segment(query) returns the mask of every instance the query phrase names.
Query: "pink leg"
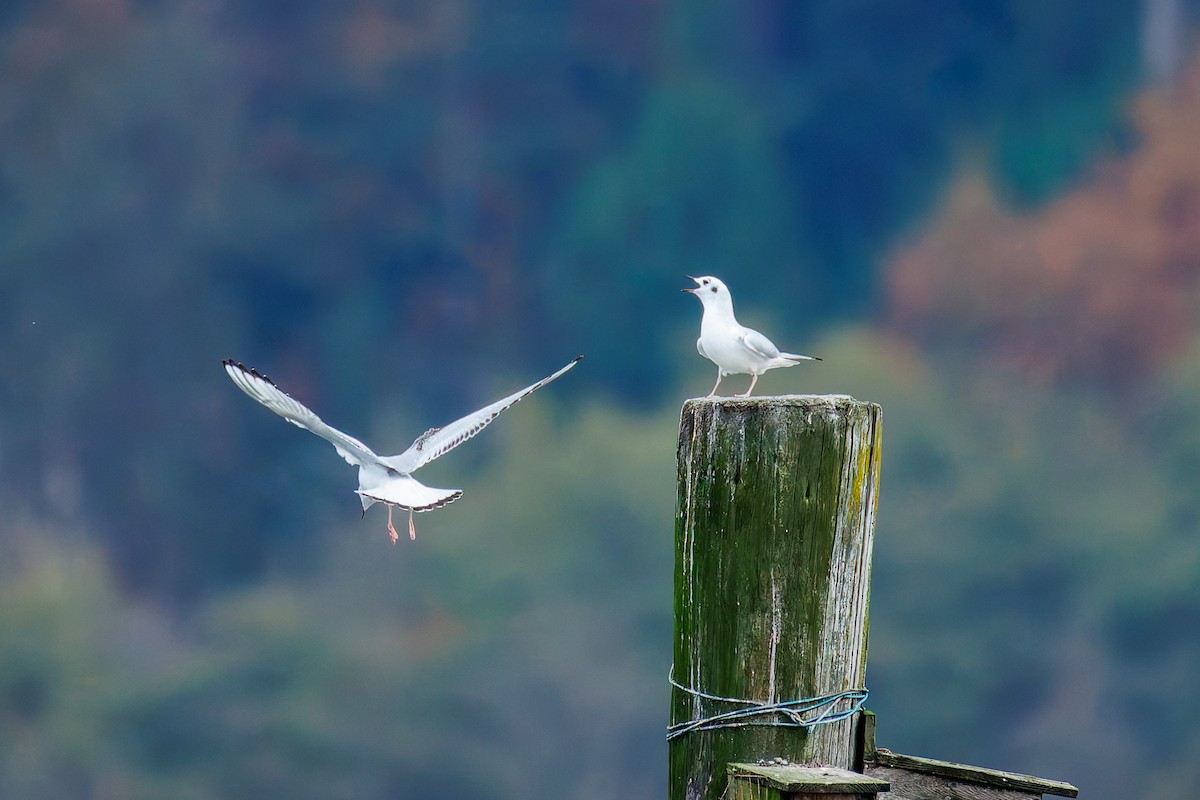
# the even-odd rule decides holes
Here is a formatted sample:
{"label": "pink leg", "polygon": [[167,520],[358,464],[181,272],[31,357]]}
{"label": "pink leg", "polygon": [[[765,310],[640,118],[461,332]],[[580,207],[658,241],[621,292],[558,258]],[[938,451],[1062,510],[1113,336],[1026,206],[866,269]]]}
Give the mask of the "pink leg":
{"label": "pink leg", "polygon": [[745,393],[738,396],[743,397],[749,397],[758,379],[758,374],[753,374],[751,384]]}
{"label": "pink leg", "polygon": [[415,528],[413,518],[414,511],[410,508],[409,525],[409,530],[410,540],[415,540],[416,536],[415,532]]}
{"label": "pink leg", "polygon": [[708,395],[710,397],[714,396],[721,382],[723,376],[719,370],[717,380],[713,388]]}
{"label": "pink leg", "polygon": [[392,543],[395,544],[398,540],[399,536],[393,524],[392,517],[392,505],[387,505],[388,513],[388,531]]}

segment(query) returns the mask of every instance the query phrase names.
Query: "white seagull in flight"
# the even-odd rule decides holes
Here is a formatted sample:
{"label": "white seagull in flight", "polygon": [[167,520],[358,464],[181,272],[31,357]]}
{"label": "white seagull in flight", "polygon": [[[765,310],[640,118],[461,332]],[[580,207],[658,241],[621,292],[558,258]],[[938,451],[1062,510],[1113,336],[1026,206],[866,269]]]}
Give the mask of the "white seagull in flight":
{"label": "white seagull in flight", "polygon": [[696,278],[688,275],[698,286],[694,288],[686,288],[681,291],[694,294],[702,302],[703,312],[700,338],[696,341],[699,354],[718,365],[718,379],[708,396],[714,396],[724,376],[734,374],[752,374],[752,380],[745,394],[736,396],[749,397],[760,375],[771,369],[792,366],[801,361],[820,361],[818,357],[781,352],[765,335],[739,324],[735,318],[731,294],[725,284],[715,277],[707,276]]}
{"label": "white seagull in flight", "polygon": [[388,532],[394,544],[399,537],[392,521],[392,506],[409,511],[409,536],[415,540],[414,514],[442,507],[462,497],[462,490],[427,487],[412,477],[411,473],[448,452],[477,434],[502,412],[571,369],[583,356],[578,356],[565,366],[546,378],[441,428],[431,428],[416,439],[406,451],[396,456],[379,456],[360,441],[327,425],[312,411],[282,391],[266,376],[233,360],[223,360],[225,370],[236,385],[252,398],[293,424],[329,441],[344,460],[359,468],[359,494],[364,514],[377,501],[388,506]]}

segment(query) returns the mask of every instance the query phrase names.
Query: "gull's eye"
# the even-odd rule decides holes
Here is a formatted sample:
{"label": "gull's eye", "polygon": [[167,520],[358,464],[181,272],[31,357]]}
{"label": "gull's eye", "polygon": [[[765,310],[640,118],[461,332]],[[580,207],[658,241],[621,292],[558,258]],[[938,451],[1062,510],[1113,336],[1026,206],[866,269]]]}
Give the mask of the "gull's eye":
{"label": "gull's eye", "polygon": [[709,284],[709,280],[707,279],[703,279],[701,282],[701,284],[706,286],[707,285]]}

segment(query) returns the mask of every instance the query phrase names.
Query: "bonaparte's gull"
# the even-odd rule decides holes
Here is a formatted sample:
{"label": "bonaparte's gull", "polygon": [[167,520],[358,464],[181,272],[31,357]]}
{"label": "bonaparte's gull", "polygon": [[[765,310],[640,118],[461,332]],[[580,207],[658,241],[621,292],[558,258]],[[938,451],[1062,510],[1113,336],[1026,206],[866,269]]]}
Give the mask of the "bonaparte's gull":
{"label": "bonaparte's gull", "polygon": [[223,362],[226,371],[235,384],[252,398],[293,424],[329,441],[344,460],[359,468],[359,494],[364,516],[367,509],[377,501],[388,506],[388,531],[393,543],[399,538],[392,521],[392,506],[409,511],[409,536],[415,540],[413,512],[423,512],[442,507],[458,499],[462,494],[461,490],[432,488],[422,484],[410,475],[420,467],[441,456],[476,435],[502,412],[571,369],[583,356],[578,356],[565,366],[546,378],[441,428],[431,428],[416,439],[406,451],[396,456],[379,456],[360,441],[327,425],[312,411],[282,391],[266,376],[233,360]]}
{"label": "bonaparte's gull", "polygon": [[686,288],[681,291],[694,294],[702,302],[703,312],[700,338],[696,341],[699,354],[718,365],[718,379],[708,396],[714,396],[724,376],[734,374],[752,374],[752,380],[746,393],[738,396],[749,397],[760,375],[771,369],[792,366],[801,361],[822,360],[817,357],[781,352],[765,335],[739,324],[735,318],[731,294],[725,284],[715,277],[707,276],[696,278],[688,275],[698,285],[694,288]]}

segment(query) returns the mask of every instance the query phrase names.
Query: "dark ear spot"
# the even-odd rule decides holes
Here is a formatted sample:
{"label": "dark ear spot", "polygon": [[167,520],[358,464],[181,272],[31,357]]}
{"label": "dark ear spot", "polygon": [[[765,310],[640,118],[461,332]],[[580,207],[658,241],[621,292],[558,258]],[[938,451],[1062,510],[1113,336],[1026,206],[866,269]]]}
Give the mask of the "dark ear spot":
{"label": "dark ear spot", "polygon": [[717,288],[718,287],[715,286],[711,287],[711,292],[715,293],[717,292]]}

